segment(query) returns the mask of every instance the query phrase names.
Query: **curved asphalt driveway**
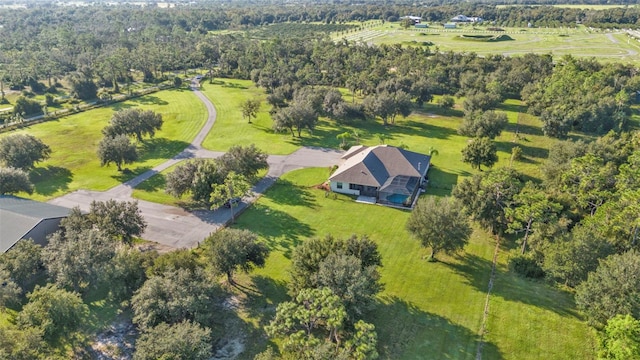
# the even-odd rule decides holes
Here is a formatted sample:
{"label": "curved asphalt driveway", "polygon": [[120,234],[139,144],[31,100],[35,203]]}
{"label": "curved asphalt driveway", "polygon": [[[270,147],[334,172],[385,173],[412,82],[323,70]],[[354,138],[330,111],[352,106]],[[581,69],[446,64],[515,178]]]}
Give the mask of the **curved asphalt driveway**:
{"label": "curved asphalt driveway", "polygon": [[[188,212],[181,208],[164,205],[141,200],[136,200],[148,227],[141,238],[153,241],[172,248],[190,248],[196,246],[210,234],[231,221],[231,209],[222,208],[212,211],[203,210]],[[205,104],[208,112],[207,122],[188,147],[173,158],[134,178],[105,192],[79,190],[49,201],[49,203],[69,207],[77,206],[87,212],[92,201],[104,201],[112,199],[122,201],[131,201],[133,188],[154,175],[185,159],[194,158],[216,158],[224,153],[206,150],[201,147],[203,141],[214,125],[217,114],[214,106],[198,89],[197,84],[192,84],[192,89],[197,97]],[[268,156],[269,170],[267,175],[252,188],[252,195],[243,199],[236,212],[242,211],[260,196],[283,174],[292,170],[309,167],[327,167],[337,164],[343,152],[331,149],[304,147],[289,155],[272,155]]]}

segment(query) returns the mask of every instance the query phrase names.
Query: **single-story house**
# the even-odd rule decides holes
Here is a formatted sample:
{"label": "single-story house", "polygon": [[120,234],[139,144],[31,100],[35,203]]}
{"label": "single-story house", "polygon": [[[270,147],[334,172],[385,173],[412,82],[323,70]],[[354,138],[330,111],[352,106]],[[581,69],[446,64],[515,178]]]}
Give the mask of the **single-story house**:
{"label": "single-story house", "polygon": [[428,24],[422,23],[418,24],[415,24],[415,28],[428,28]]}
{"label": "single-story house", "polygon": [[430,156],[391,146],[383,145],[370,147],[359,145],[350,148],[342,157],[342,163],[329,178],[331,190],[335,192],[373,199],[379,204],[397,206],[412,207],[414,203],[420,188],[426,180],[430,164]]}
{"label": "single-story house", "polygon": [[35,243],[42,245],[46,245],[48,235],[53,233],[59,229],[59,225],[61,220],[69,215],[71,209],[64,207],[35,201],[9,195],[0,195],[0,254],[4,253],[14,246],[20,239],[33,239]]}

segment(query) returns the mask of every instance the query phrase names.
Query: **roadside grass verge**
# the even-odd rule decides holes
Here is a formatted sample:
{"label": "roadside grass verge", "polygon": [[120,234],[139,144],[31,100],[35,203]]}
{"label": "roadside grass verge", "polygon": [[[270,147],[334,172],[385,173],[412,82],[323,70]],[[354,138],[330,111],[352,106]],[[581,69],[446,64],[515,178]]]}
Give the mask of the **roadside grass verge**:
{"label": "roadside grass verge", "polygon": [[133,190],[132,197],[138,199],[171,206],[182,206],[183,201],[170,195],[165,192],[166,180],[166,175],[172,172],[180,162],[154,175],[150,178],[140,184]]}
{"label": "roadside grass verge", "polygon": [[[0,135],[5,136],[17,133],[27,133],[39,138],[52,148],[51,158],[37,165],[30,175],[35,187],[35,193],[30,196],[24,193],[19,195],[38,200],[47,200],[78,189],[106,190],[138,175],[169,159],[184,149],[201,128],[206,120],[206,108],[189,90],[166,90],[106,107],[99,108],[48,122],[38,124]],[[135,107],[161,113],[164,121],[163,128],[151,139],[146,139],[138,147],[140,158],[137,162],[126,166],[127,171],[118,172],[114,166],[101,167],[96,154],[98,144],[103,137],[101,131],[109,122],[114,111]]]}
{"label": "roadside grass verge", "polygon": [[[343,238],[352,234],[367,235],[378,244],[383,263],[381,274],[385,289],[366,319],[375,324],[379,341],[379,350],[383,359],[475,359],[494,246],[493,240],[483,231],[476,229],[465,251],[453,256],[438,255],[439,263],[428,263],[425,259],[428,250],[420,248],[418,241],[411,238],[404,227],[410,212],[377,206],[357,204],[349,196],[325,197],[324,192],[313,187],[326,179],[327,170],[321,168],[294,171],[284,175],[257,203],[241,215],[235,226],[256,232],[272,251],[265,268],[256,270],[249,276],[240,277],[241,285],[237,295],[243,298],[245,306],[241,315],[247,323],[247,351],[241,357],[248,360],[265,348],[267,342],[261,329],[273,316],[278,303],[287,299],[286,284],[293,248],[309,237],[322,237],[328,234]],[[542,284],[528,281],[503,273],[506,260],[502,255],[496,294],[492,296],[489,336],[482,355],[487,359],[558,358],[588,359],[593,357],[591,336],[587,326],[577,316],[569,295]],[[570,327],[571,334],[561,333],[560,323]]]}

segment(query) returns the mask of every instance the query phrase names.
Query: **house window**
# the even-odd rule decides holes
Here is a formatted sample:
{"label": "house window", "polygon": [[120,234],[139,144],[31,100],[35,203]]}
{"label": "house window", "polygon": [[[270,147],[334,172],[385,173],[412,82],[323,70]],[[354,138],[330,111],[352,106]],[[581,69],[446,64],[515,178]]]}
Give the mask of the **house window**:
{"label": "house window", "polygon": [[336,188],[338,189],[342,189],[343,187],[343,186],[342,182],[337,182],[336,184]]}

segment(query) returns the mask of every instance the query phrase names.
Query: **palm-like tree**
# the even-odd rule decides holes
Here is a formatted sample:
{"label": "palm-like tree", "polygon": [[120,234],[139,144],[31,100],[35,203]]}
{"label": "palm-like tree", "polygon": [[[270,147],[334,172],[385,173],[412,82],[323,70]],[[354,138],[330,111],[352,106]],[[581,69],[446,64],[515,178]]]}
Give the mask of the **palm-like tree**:
{"label": "palm-like tree", "polygon": [[336,137],[336,138],[341,140],[341,145],[340,143],[341,148],[343,148],[347,145],[346,144],[347,139],[351,137],[351,133],[347,132],[343,132],[345,133],[338,134]]}

